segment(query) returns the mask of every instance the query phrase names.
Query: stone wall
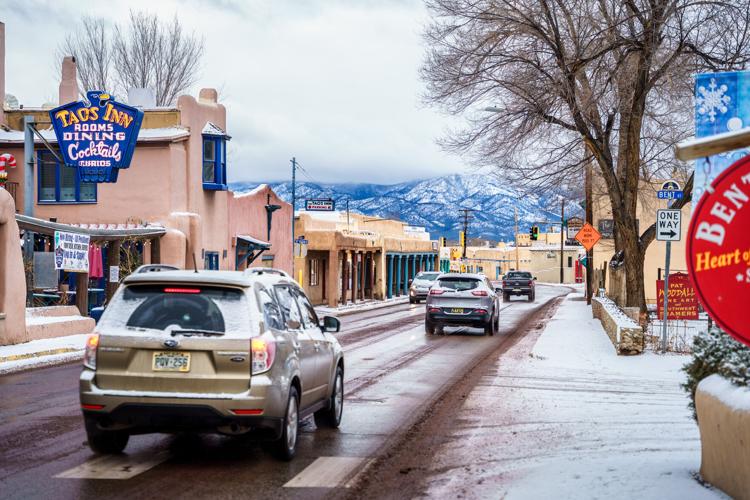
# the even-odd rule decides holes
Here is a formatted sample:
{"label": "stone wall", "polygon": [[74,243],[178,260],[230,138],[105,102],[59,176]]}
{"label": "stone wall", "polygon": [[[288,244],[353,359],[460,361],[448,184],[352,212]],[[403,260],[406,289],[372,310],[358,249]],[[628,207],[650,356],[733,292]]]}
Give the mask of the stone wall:
{"label": "stone wall", "polygon": [[696,390],[695,403],[701,438],[701,477],[736,500],[750,500],[750,423],[750,388],[733,386],[728,380],[718,375],[711,375],[700,382]]}
{"label": "stone wall", "polygon": [[634,321],[617,308],[613,302],[606,298],[596,297],[592,299],[592,309],[593,317],[600,320],[603,328],[612,342],[618,354],[629,355],[642,353],[644,348],[644,338],[643,329]]}

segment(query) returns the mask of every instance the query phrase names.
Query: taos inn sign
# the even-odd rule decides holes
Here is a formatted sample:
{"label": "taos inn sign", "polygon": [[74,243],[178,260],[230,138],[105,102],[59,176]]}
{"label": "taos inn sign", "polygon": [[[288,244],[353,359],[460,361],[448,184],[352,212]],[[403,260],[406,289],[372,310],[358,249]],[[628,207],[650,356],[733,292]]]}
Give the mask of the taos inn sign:
{"label": "taos inn sign", "polygon": [[87,94],[88,102],[81,101],[69,103],[49,111],[50,116],[64,162],[68,166],[77,168],[80,180],[87,182],[116,182],[119,169],[129,167],[135,147],[143,115],[142,110],[115,101],[111,95],[102,91],[89,91]]}
{"label": "taos inn sign", "polygon": [[711,189],[704,193],[693,214],[688,234],[687,255],[689,275],[696,288],[699,299],[706,310],[721,328],[743,343],[750,345],[750,322],[747,315],[747,307],[750,302],[750,156],[746,156],[723,171],[711,184]]}

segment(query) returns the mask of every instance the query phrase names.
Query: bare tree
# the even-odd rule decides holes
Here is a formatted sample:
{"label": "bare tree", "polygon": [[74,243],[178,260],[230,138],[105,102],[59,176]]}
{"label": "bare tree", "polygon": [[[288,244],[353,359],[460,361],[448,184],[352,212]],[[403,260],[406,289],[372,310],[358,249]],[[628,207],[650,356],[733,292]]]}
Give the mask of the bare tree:
{"label": "bare tree", "polygon": [[169,22],[162,22],[156,15],[131,11],[127,25],[116,25],[111,28],[103,19],[85,18],[77,29],[66,38],[59,51],[63,55],[74,55],[77,61],[82,92],[91,89],[106,89],[125,96],[129,88],[148,88],[154,91],[157,106],[173,105],[178,96],[186,91],[195,83],[203,54],[203,40],[192,34],[186,33],[176,16]]}
{"label": "bare tree", "polygon": [[111,59],[112,53],[109,35],[109,26],[105,20],[100,18],[84,17],[73,33],[68,34],[58,50],[58,60],[69,55],[75,57],[77,63],[79,84],[79,91],[83,96],[87,90],[96,89],[114,89],[112,80]]}
{"label": "bare tree", "polygon": [[[524,186],[547,187],[570,183],[571,178],[582,178],[584,165],[592,160],[613,208],[615,250],[622,253],[626,277],[627,305],[646,309],[643,276],[644,253],[653,239],[653,227],[639,235],[636,217],[638,194],[642,181],[682,172],[687,177],[685,167],[672,158],[672,145],[692,133],[692,74],[697,71],[738,69],[750,62],[750,0],[427,0],[433,19],[424,33],[430,47],[421,73],[427,84],[426,100],[454,114],[467,114],[467,126],[449,135],[442,143],[448,150],[472,155],[479,163],[498,167],[504,176]],[[495,106],[500,113],[480,113],[485,106]]]}

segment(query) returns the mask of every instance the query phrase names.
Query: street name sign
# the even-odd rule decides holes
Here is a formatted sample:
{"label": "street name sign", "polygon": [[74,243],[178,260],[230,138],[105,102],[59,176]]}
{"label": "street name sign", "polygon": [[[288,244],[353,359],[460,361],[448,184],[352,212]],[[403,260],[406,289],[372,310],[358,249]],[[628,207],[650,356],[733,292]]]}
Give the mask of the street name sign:
{"label": "street name sign", "polygon": [[658,199],[665,199],[669,200],[676,199],[682,199],[684,194],[679,183],[673,180],[669,180],[664,182],[661,187],[657,194]]}
{"label": "street name sign", "polygon": [[688,233],[687,256],[688,273],[697,293],[699,300],[707,312],[720,327],[739,341],[750,346],[750,324],[747,307],[750,302],[750,218],[750,156],[746,156],[720,173],[711,184],[711,190],[706,190],[693,213]]}
{"label": "street name sign", "polygon": [[575,239],[581,243],[587,251],[590,251],[594,246],[601,238],[601,235],[591,224],[587,223],[575,234]]}
{"label": "street name sign", "polygon": [[305,211],[335,211],[335,203],[333,199],[305,199]]}
{"label": "street name sign", "polygon": [[657,214],[656,239],[659,241],[680,241],[681,237],[681,211],[677,209],[658,209]]}

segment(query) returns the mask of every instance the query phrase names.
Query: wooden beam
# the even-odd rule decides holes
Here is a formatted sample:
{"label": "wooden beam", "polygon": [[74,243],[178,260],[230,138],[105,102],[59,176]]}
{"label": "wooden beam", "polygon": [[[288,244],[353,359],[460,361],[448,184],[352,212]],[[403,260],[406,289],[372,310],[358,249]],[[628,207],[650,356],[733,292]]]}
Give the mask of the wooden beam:
{"label": "wooden beam", "polygon": [[750,128],[745,128],[736,131],[732,131],[701,138],[684,141],[675,146],[675,158],[686,161],[714,155],[733,150],[742,149],[750,146]]}
{"label": "wooden beam", "polygon": [[151,264],[161,264],[160,253],[160,237],[151,239]]}
{"label": "wooden beam", "polygon": [[[109,243],[108,250],[108,267],[120,267],[120,254],[121,240],[114,240]],[[110,271],[107,276],[106,295],[106,303],[109,303],[110,300],[119,286],[119,281],[113,283],[109,281],[109,276],[112,276]]]}
{"label": "wooden beam", "polygon": [[76,273],[76,306],[78,307],[79,311],[82,316],[88,316],[88,280],[89,276],[88,273]]}

